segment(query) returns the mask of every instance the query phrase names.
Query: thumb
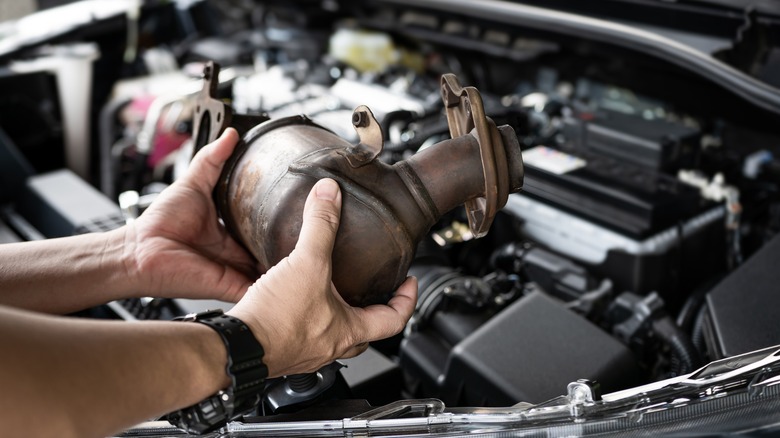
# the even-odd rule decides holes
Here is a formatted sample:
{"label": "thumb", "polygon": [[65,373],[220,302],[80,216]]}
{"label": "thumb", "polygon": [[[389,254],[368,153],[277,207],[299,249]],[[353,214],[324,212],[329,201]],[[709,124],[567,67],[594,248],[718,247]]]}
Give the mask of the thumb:
{"label": "thumb", "polygon": [[207,192],[211,191],[219,178],[225,163],[233,151],[238,141],[239,137],[237,131],[233,128],[227,128],[218,139],[199,150],[191,162],[189,170],[187,174],[187,179],[191,180],[195,185],[202,188]]}
{"label": "thumb", "polygon": [[295,247],[296,251],[303,252],[322,260],[330,260],[340,220],[342,200],[340,188],[334,180],[326,178],[320,180],[314,185],[307,198],[304,208],[302,225],[299,239]]}

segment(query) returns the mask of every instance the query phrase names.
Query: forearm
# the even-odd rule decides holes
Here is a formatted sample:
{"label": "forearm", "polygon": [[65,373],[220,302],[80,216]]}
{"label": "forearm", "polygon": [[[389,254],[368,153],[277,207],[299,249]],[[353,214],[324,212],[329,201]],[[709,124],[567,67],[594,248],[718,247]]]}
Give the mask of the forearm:
{"label": "forearm", "polygon": [[[192,323],[154,322],[126,323],[43,316],[0,306],[0,351],[4,351],[0,373],[0,423],[10,436],[104,436],[136,423],[195,403],[228,386],[230,382],[225,370],[227,353],[218,334],[204,325]],[[45,419],[41,419],[41,412],[46,412]]]}
{"label": "forearm", "polygon": [[128,268],[123,228],[109,232],[90,234],[40,241],[0,245],[0,304],[52,313],[68,313],[108,302],[115,299],[137,295],[139,291]]}

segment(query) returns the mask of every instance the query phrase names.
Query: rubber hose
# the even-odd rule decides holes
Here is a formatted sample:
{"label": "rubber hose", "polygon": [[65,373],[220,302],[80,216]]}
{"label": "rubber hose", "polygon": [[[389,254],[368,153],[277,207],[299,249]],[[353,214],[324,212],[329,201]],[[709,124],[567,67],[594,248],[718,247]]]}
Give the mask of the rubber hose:
{"label": "rubber hose", "polygon": [[671,317],[666,316],[653,321],[653,331],[664,343],[668,345],[679,362],[675,367],[675,372],[679,375],[690,373],[700,365],[699,355],[691,340],[679,327],[675,325]]}
{"label": "rubber hose", "polygon": [[700,354],[700,357],[704,357],[706,353],[706,343],[704,335],[704,323],[705,317],[708,311],[708,305],[705,303],[700,309],[697,315],[693,326],[692,337],[692,341],[695,347]]}

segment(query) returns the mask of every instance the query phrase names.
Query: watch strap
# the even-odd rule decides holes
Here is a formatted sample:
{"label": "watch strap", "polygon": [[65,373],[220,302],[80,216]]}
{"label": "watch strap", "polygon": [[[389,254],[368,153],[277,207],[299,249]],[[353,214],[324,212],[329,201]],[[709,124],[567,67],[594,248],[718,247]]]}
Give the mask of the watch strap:
{"label": "watch strap", "polygon": [[235,418],[255,407],[259,402],[265,379],[268,375],[268,368],[263,362],[264,349],[246,324],[236,317],[224,314],[222,310],[210,310],[210,311],[186,315],[175,320],[197,322],[208,326],[219,334],[227,350],[227,362],[226,371],[232,381],[230,386],[196,404],[168,415],[168,421],[189,432],[201,434],[215,430]]}
{"label": "watch strap", "polygon": [[251,394],[259,392],[268,374],[268,368],[263,362],[264,350],[262,346],[256,339],[248,326],[242,321],[230,315],[222,314],[194,320],[215,330],[220,335],[228,350],[228,360],[226,371],[232,382],[231,388],[235,399],[240,400]]}

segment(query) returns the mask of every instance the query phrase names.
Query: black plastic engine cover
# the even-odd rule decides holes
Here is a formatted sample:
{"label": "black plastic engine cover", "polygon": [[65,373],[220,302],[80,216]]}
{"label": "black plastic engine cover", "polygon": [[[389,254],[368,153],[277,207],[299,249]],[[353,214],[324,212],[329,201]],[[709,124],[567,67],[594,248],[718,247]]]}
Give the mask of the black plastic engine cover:
{"label": "black plastic engine cover", "polygon": [[565,393],[567,384],[578,379],[589,379],[598,381],[606,392],[628,387],[639,382],[640,371],[630,351],[615,339],[590,322],[565,308],[561,302],[542,293],[532,293],[509,306],[452,348],[434,331],[416,333],[406,339],[401,347],[401,365],[413,387],[417,386],[421,393],[436,394],[449,406],[509,406],[521,401],[539,403]]}
{"label": "black plastic engine cover", "polygon": [[780,258],[780,235],[777,235],[733,273],[727,277],[710,292],[707,297],[708,312],[704,325],[704,331],[708,349],[712,359],[728,357],[780,344],[780,322],[778,322],[778,309],[780,309],[780,295],[778,286],[780,282],[780,270],[777,269]]}

